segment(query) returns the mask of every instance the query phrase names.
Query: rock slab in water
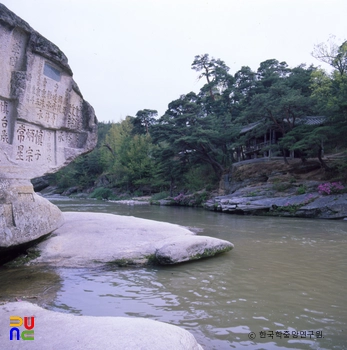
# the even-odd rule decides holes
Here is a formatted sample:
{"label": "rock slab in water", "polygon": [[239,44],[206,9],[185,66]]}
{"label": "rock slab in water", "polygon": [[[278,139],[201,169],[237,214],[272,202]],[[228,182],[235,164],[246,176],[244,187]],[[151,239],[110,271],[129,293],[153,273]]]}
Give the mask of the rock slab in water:
{"label": "rock slab in water", "polygon": [[85,101],[77,85],[72,78],[72,72],[66,57],[60,49],[33,29],[24,21],[0,3],[0,174],[0,248],[9,247],[31,241],[49,233],[61,225],[63,221],[60,211],[52,204],[34,193],[30,179],[57,171],[81,154],[88,152],[95,147],[97,135],[96,118],[93,108]]}
{"label": "rock slab in water", "polygon": [[[63,349],[86,350],[104,349],[123,350],[136,350],[140,349],[147,350],[202,350],[193,335],[187,331],[176,326],[144,318],[109,317],[76,316],[71,314],[49,311],[28,302],[12,302],[0,306],[0,343],[3,348],[9,350],[15,349],[32,350],[43,349],[50,350]],[[30,317],[34,315],[34,340],[9,340],[10,326],[10,316]],[[24,326],[20,326],[20,331],[25,330]]]}
{"label": "rock slab in water", "polygon": [[171,264],[215,255],[233,249],[233,244],[227,241],[204,236],[197,236],[187,229],[174,224],[126,216],[100,213],[64,212],[65,223],[53,233],[51,237],[36,247],[40,252],[40,256],[31,262],[31,264],[41,264],[54,266],[75,267],[97,266],[101,264],[114,263],[120,265],[138,265],[154,263]]}
{"label": "rock slab in water", "polygon": [[163,265],[172,264],[199,259],[207,257],[211,257],[217,254],[231,250],[232,247],[230,242],[211,237],[203,236],[185,236],[178,239],[176,237],[168,239],[159,243],[161,247],[156,250],[155,255],[158,262]]}

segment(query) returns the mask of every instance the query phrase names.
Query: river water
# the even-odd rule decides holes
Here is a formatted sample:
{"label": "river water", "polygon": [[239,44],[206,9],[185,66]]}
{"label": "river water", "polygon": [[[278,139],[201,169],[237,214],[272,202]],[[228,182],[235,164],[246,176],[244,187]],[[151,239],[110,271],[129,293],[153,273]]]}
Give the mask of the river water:
{"label": "river water", "polygon": [[174,223],[189,227],[198,233],[232,241],[235,246],[234,250],[217,257],[174,266],[137,268],[117,267],[97,270],[64,268],[47,270],[38,267],[9,269],[0,269],[0,298],[20,298],[23,294],[48,308],[57,311],[74,313],[78,315],[145,317],[177,325],[191,332],[205,349],[347,349],[347,221],[328,221],[290,218],[239,216],[206,211],[202,209],[140,205],[133,206],[100,201],[80,200],[55,200],[56,204],[64,211],[88,211],[114,213]]}

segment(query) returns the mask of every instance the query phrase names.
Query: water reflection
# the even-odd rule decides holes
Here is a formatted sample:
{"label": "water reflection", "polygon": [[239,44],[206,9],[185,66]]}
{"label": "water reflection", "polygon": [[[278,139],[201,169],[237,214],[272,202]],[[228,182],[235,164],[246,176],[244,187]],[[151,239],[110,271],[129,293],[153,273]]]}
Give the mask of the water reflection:
{"label": "water reflection", "polygon": [[0,302],[17,301],[24,300],[44,306],[53,301],[56,297],[57,291],[61,289],[61,277],[52,269],[46,269],[31,267],[12,268],[0,267]]}

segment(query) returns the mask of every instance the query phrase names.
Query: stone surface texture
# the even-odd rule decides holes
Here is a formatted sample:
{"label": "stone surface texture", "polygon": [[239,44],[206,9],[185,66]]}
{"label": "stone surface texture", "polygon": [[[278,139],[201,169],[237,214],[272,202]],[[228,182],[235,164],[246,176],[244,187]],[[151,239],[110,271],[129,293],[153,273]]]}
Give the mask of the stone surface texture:
{"label": "stone surface texture", "polygon": [[53,233],[51,237],[36,247],[40,252],[40,256],[31,261],[31,265],[40,264],[52,266],[77,267],[99,266],[103,264],[113,263],[120,265],[143,265],[155,263],[170,264],[207,257],[231,250],[233,246],[231,242],[204,236],[197,236],[186,228],[168,223],[132,217],[101,213],[75,212],[64,212],[65,223]]}
{"label": "stone surface texture", "polygon": [[158,262],[163,265],[172,264],[199,259],[201,258],[210,257],[222,252],[231,250],[232,244],[226,241],[211,237],[203,236],[183,236],[178,241],[176,237],[168,239],[159,243],[160,247],[156,250],[155,255]]}
{"label": "stone surface texture", "polygon": [[[36,305],[24,302],[12,302],[0,306],[0,330],[0,343],[3,348],[9,350],[14,349],[33,350],[41,349],[50,350],[63,349],[86,350],[104,349],[123,350],[163,350],[202,350],[193,335],[187,331],[176,326],[144,318],[106,317],[78,316],[46,310]],[[10,326],[10,316],[30,317],[34,315],[34,340],[9,340]],[[20,326],[20,331],[25,330],[24,326]]]}
{"label": "stone surface texture", "polygon": [[62,224],[62,216],[56,207],[34,193],[30,179],[57,171],[81,154],[88,152],[95,147],[97,134],[96,118],[92,107],[85,101],[72,77],[72,72],[66,57],[57,46],[46,39],[0,3],[0,171],[0,247],[9,247],[36,239],[54,230]]}
{"label": "stone surface texture", "polygon": [[[207,201],[204,205],[206,209],[214,211],[220,211],[228,213],[243,214],[250,214],[261,215],[263,214],[277,216],[289,216],[307,218],[334,219],[343,219],[347,217],[347,194],[322,195],[317,192],[313,192],[299,195],[291,194],[282,194],[282,196],[272,197],[266,195],[247,196],[246,187],[241,190],[229,195],[216,197],[214,199]],[[257,191],[261,194],[262,186],[248,188],[248,193],[253,193]]]}

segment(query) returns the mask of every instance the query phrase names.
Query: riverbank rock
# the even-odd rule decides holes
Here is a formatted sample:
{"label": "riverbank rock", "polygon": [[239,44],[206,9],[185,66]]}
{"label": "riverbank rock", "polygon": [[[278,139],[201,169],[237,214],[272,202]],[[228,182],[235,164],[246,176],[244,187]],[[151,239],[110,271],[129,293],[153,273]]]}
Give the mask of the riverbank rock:
{"label": "riverbank rock", "polygon": [[[336,219],[344,219],[347,215],[347,193],[325,195],[318,191],[320,185],[330,176],[316,159],[309,159],[304,163],[299,159],[289,159],[288,164],[284,164],[282,159],[259,158],[240,162],[233,165],[230,173],[224,176],[220,184],[220,195],[204,203],[204,207],[209,210],[235,214],[282,216],[309,218]],[[338,161],[345,157],[344,151],[336,160],[330,156],[326,157],[325,162],[336,165]]]}
{"label": "riverbank rock", "polygon": [[[0,342],[4,349],[21,349],[25,350],[38,349],[58,349],[93,350],[97,349],[130,350],[160,350],[164,349],[171,350],[203,350],[191,333],[179,327],[161,322],[143,318],[79,316],[46,310],[36,305],[26,302],[12,302],[0,306],[0,330]],[[26,335],[33,337],[33,341],[16,340],[16,332],[14,332],[14,339],[10,341],[10,316],[29,317],[34,316],[33,333]],[[21,332],[25,330],[24,326],[17,327]]]}
{"label": "riverbank rock", "polygon": [[71,162],[79,155],[90,151],[95,147],[97,136],[96,117],[93,109],[84,99],[77,85],[72,78],[72,72],[66,57],[60,49],[33,29],[24,21],[0,3],[0,120],[0,248],[7,248],[35,240],[57,229],[63,223],[63,218],[58,208],[45,199],[35,195],[30,179],[54,172]]}
{"label": "riverbank rock", "polygon": [[259,215],[288,216],[308,218],[335,219],[342,219],[347,217],[347,194],[321,195],[317,192],[307,193],[299,195],[292,194],[286,195],[282,193],[282,196],[272,197],[266,197],[263,195],[255,195],[261,192],[262,187],[252,187],[252,195],[246,195],[245,188],[242,190],[243,196],[240,196],[239,192],[229,195],[216,197],[205,203],[205,208],[209,210],[226,212],[226,213]]}
{"label": "riverbank rock", "polygon": [[128,265],[165,264],[177,263],[211,256],[231,250],[233,247],[232,243],[219,239],[203,236],[197,236],[186,228],[177,225],[127,216],[100,213],[64,212],[65,223],[53,233],[51,237],[37,246],[40,256],[30,262],[33,264],[41,264],[54,266],[77,267],[95,266],[102,264],[116,264],[122,266]]}
{"label": "riverbank rock", "polygon": [[306,217],[310,218],[315,217],[325,219],[342,219],[347,218],[347,194],[339,194],[341,195],[336,195],[322,196],[311,202],[303,206],[297,211],[297,215],[301,217]]}

